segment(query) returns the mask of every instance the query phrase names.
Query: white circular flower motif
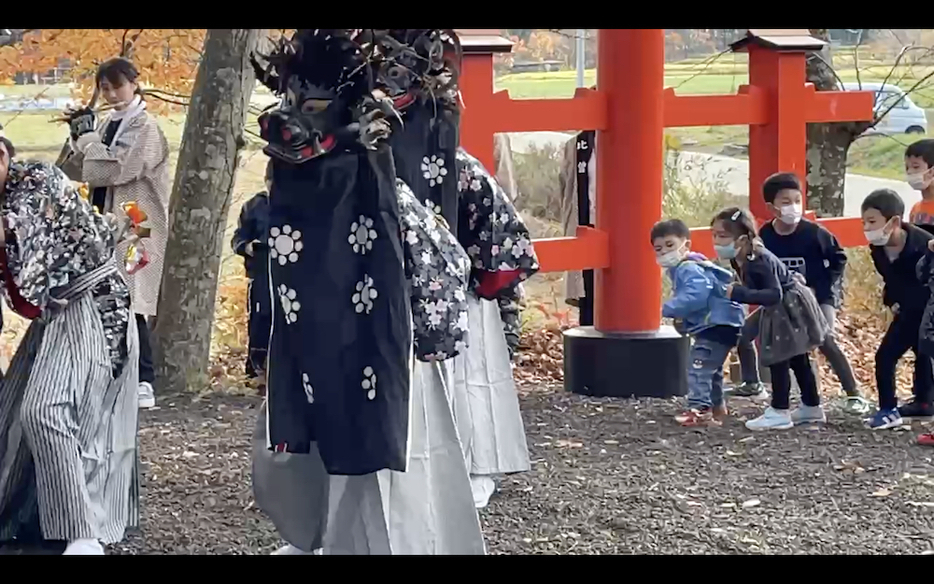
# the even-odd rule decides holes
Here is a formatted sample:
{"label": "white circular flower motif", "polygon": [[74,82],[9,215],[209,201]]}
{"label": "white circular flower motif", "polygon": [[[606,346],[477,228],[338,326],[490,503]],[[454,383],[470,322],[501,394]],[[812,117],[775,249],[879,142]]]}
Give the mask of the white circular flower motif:
{"label": "white circular flower motif", "polygon": [[364,368],[364,378],[361,384],[362,388],[367,391],[367,400],[373,400],[376,396],[376,390],[377,378],[375,372],[372,367],[368,366]]}
{"label": "white circular flower motif", "polygon": [[351,298],[355,306],[355,311],[359,314],[365,311],[368,315],[372,309],[374,304],[373,300],[377,298],[378,293],[374,286],[374,280],[365,274],[363,280],[358,282],[355,287],[356,291]]}
{"label": "white circular flower motif", "polygon": [[447,174],[447,170],[444,165],[445,165],[444,159],[436,155],[422,157],[421,169],[424,177],[428,181],[430,186],[435,186],[441,183]]}
{"label": "white circular flower motif", "polygon": [[297,322],[298,316],[298,312],[301,308],[301,304],[297,299],[297,294],[295,290],[291,289],[284,285],[280,285],[278,289],[281,303],[287,323],[293,323]]}
{"label": "white circular flower motif", "polygon": [[354,252],[364,255],[373,248],[373,242],[377,237],[377,232],[373,229],[374,221],[360,214],[358,221],[353,222],[351,226],[351,233],[347,240],[352,246]]}
{"label": "white circular flower motif", "polygon": [[268,240],[271,258],[278,261],[280,265],[285,265],[290,262],[295,264],[299,257],[298,252],[302,251],[301,232],[298,230],[293,230],[290,225],[283,225],[281,228],[273,226],[270,230],[270,236]]}
{"label": "white circular flower motif", "polygon": [[302,375],[302,383],[306,396],[308,403],[314,403],[314,392],[310,382],[309,376],[305,372]]}

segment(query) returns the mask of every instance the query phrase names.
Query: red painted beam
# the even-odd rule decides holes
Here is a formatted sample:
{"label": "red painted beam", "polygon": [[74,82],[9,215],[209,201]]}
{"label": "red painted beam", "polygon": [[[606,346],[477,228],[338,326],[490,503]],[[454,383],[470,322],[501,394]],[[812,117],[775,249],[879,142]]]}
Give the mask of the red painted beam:
{"label": "red painted beam", "polygon": [[497,132],[575,131],[588,130],[605,130],[607,125],[607,98],[605,93],[585,88],[578,88],[572,99],[511,99],[507,89],[494,93],[485,110],[483,115],[490,117],[489,123],[497,128]]}
{"label": "red painted beam", "polygon": [[669,127],[715,126],[722,125],[760,125],[768,122],[768,112],[764,92],[753,87],[741,86],[739,94],[733,95],[692,95],[680,96],[676,94],[673,88],[666,88],[664,92],[664,126]]}
{"label": "red painted beam", "polygon": [[809,123],[842,122],[847,121],[870,121],[873,117],[874,93],[869,91],[833,91],[817,92],[811,83],[805,85],[807,99],[806,118]]}
{"label": "red painted beam", "polygon": [[534,240],[533,245],[541,267],[541,272],[558,272],[608,268],[610,264],[609,257],[609,238],[605,232],[592,228],[582,226],[577,228],[576,237],[566,237]]}

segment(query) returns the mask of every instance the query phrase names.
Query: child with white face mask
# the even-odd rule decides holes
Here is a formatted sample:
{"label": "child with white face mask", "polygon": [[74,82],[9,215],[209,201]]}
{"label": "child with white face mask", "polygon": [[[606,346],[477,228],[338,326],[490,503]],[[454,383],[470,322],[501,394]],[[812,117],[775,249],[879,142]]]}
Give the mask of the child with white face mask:
{"label": "child with white face mask", "polygon": [[934,139],[924,139],[915,142],[908,146],[905,153],[906,180],[912,188],[921,192],[922,199],[911,208],[909,215],[909,222],[929,229],[934,228]]}
{"label": "child with white face mask", "polygon": [[[841,304],[842,282],[847,261],[846,253],[831,233],[824,227],[803,217],[803,199],[801,183],[794,173],[778,173],[769,177],[763,184],[763,197],[774,219],[760,228],[759,236],[766,248],[778,257],[790,271],[799,275],[812,290],[829,327],[827,338],[820,349],[838,378],[846,396],[843,410],[854,415],[867,415],[872,405],[862,397],[851,366],[836,342],[834,332],[836,313]],[[758,381],[758,365],[751,339],[755,337],[758,324],[757,313],[750,317],[740,342],[738,352],[745,382]]]}
{"label": "child with white face mask", "polygon": [[726,289],[734,277],[731,272],[709,261],[702,254],[690,252],[690,231],[682,221],[675,219],[657,223],[651,230],[651,240],[655,250],[657,263],[666,270],[672,282],[672,296],[663,306],[662,313],[664,317],[676,319],[676,328],[683,334],[693,336],[688,378],[688,409],[675,418],[683,427],[718,424],[727,413],[722,390],[722,373],[724,362],[737,341],[746,314],[742,306],[726,297]]}
{"label": "child with white face mask", "polygon": [[[826,323],[812,291],[793,275],[781,261],[765,247],[757,235],[754,218],[747,212],[735,207],[724,210],[715,217],[711,225],[715,249],[719,257],[730,260],[742,283],[728,286],[727,294],[730,299],[742,304],[759,306],[756,332],[760,342],[762,362],[770,368],[772,387],[771,405],[761,416],[745,423],[749,430],[788,430],[797,424],[821,422],[825,420],[817,387],[816,377],[809,358],[809,351],[823,344],[827,331]],[[793,372],[800,388],[803,405],[794,411],[790,410],[791,371]]]}
{"label": "child with white face mask", "polygon": [[[875,370],[880,409],[869,422],[870,429],[879,430],[901,426],[905,419],[927,420],[934,416],[932,401],[934,397],[934,373],[930,359],[922,357],[919,351],[919,327],[931,293],[928,286],[919,280],[917,269],[933,236],[917,226],[901,223],[905,208],[902,200],[897,193],[889,189],[879,189],[867,196],[861,207],[864,232],[871,247],[871,256],[875,267],[884,280],[883,303],[894,312],[894,318],[880,344],[875,357]],[[916,357],[913,380],[914,400],[898,408],[896,395],[895,374],[898,361],[911,349]]]}

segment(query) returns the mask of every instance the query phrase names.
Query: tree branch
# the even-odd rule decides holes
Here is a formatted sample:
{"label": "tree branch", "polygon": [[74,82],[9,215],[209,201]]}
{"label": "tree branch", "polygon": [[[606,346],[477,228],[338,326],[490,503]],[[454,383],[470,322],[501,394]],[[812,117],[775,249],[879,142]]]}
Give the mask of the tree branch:
{"label": "tree branch", "polygon": [[25,35],[31,32],[37,31],[40,29],[0,29],[0,47],[8,46],[16,44],[22,41]]}

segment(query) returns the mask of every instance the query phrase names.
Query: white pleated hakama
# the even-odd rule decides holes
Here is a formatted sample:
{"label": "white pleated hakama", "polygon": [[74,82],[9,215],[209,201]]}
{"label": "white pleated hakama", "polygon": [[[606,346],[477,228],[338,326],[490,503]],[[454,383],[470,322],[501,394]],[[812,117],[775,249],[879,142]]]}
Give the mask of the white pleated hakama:
{"label": "white pleated hakama", "polygon": [[454,412],[478,506],[483,506],[492,492],[489,486],[493,476],[528,471],[531,467],[526,438],[498,303],[469,294],[469,345],[466,352],[454,358]]}
{"label": "white pleated hakama", "polygon": [[257,504],[270,517],[283,539],[307,553],[322,547],[325,555],[483,555],[485,549],[478,516],[472,500],[468,474],[452,410],[452,379],[449,362],[428,363],[416,361],[413,367],[410,420],[411,430],[408,469],[405,473],[386,470],[359,476],[329,476],[314,445],[310,454],[275,453],[268,449],[265,418],[258,422],[254,439],[253,485]]}

